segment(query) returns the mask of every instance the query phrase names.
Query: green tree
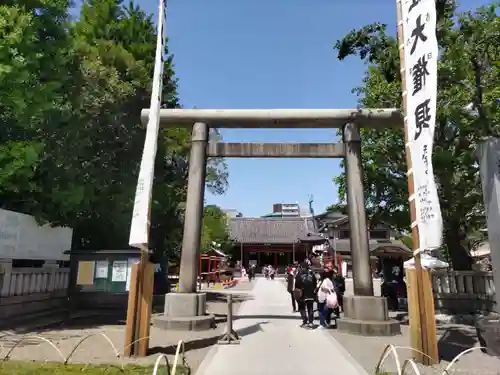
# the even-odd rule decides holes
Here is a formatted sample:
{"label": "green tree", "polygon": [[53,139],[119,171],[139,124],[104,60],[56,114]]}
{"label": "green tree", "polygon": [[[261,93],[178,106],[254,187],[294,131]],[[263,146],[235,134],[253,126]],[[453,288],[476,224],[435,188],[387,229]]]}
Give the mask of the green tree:
{"label": "green tree", "polygon": [[[79,206],[81,215],[74,224],[80,247],[107,248],[127,247],[131,213],[144,141],[145,130],[140,121],[140,110],[149,106],[151,79],[154,61],[156,33],[152,19],[132,3],[123,8],[121,1],[111,0],[96,1],[91,0],[83,3],[79,20],[73,27],[75,49],[79,62],[79,91],[74,104],[77,123],[82,124],[75,135],[80,141],[73,153],[79,156],[80,171],[83,178],[82,185],[86,187],[87,204]],[[184,189],[183,171],[171,170],[177,168],[166,160],[166,132],[161,132],[159,139],[156,178],[161,184],[155,184],[152,208],[152,225],[151,230],[152,246],[162,248],[166,240],[163,235],[167,234],[164,223],[177,217],[178,189]],[[178,106],[175,78],[173,72],[171,57],[166,50],[163,97],[164,105],[170,107]],[[178,228],[180,224],[177,219],[174,227]],[[169,184],[163,183],[168,179]]]}
{"label": "green tree", "polygon": [[[102,238],[96,236],[97,227],[91,231],[92,237],[100,242],[114,240],[107,246],[117,246],[118,238],[127,240],[132,207],[138,171],[142,154],[145,130],[139,120],[140,109],[149,107],[151,82],[156,44],[156,28],[152,21],[151,15],[147,15],[131,1],[126,7],[119,0],[90,0],[82,6],[80,21],[74,25],[77,39],[83,40],[82,47],[84,62],[89,64],[89,68],[83,71],[117,78],[115,82],[108,80],[109,89],[97,84],[100,77],[90,76],[85,83],[89,88],[89,95],[82,96],[96,105],[96,112],[86,121],[95,121],[92,131],[106,128],[110,130],[104,133],[98,145],[92,137],[92,148],[99,150],[108,150],[96,162],[93,175],[100,179],[91,186],[106,186],[110,190],[109,195],[117,197],[115,206],[112,210],[107,195],[99,189],[99,197],[91,207],[94,213],[89,219],[104,229]],[[154,248],[179,250],[182,231],[180,205],[185,201],[190,140],[189,129],[161,129],[159,138],[151,214],[151,243]],[[180,106],[177,96],[177,81],[174,75],[172,58],[166,47],[163,83],[163,107],[172,108]],[[227,186],[227,169],[223,160],[211,159],[207,168],[207,186],[213,193],[222,194]],[[116,238],[109,238],[110,227],[117,227]],[[98,221],[92,216],[105,210],[105,214]],[[116,130],[121,128],[125,130],[116,137]],[[99,207],[104,207],[99,211],[95,210],[96,202]],[[92,99],[93,92],[101,100]],[[103,219],[109,224],[102,226]],[[88,55],[95,55],[89,60]],[[87,110],[82,115],[89,115]],[[86,147],[83,152],[88,152]]]}
{"label": "green tree", "polygon": [[[433,161],[444,224],[444,244],[455,269],[470,269],[471,261],[465,239],[467,235],[484,226],[484,211],[478,169],[475,157],[475,145],[487,136],[498,136],[500,121],[499,100],[500,74],[499,65],[500,21],[497,15],[499,4],[495,2],[474,12],[458,14],[452,1],[437,1],[438,19],[437,32],[440,49],[440,60],[438,66],[438,95],[435,143]],[[402,130],[386,129],[362,129],[362,142],[365,198],[372,221],[390,224],[394,229],[402,231],[409,226],[408,198],[404,139]],[[370,108],[381,107],[401,107],[401,85],[397,40],[386,33],[387,25],[373,24],[351,32],[335,45],[340,60],[355,55],[370,63],[362,85],[354,90],[359,96],[359,106]],[[339,186],[339,196],[345,199],[345,174],[343,173],[334,180]]]}
{"label": "green tree", "polygon": [[220,250],[226,252],[232,250],[232,242],[229,235],[229,219],[225,213],[223,212],[221,208],[215,205],[207,205],[204,209],[201,248],[203,252],[209,251],[213,246],[214,242],[220,246]]}
{"label": "green tree", "polygon": [[71,41],[67,34],[68,9],[69,1],[59,0],[47,0],[36,2],[25,0],[3,1],[0,7],[0,171],[0,207],[33,214],[42,219],[46,219],[49,211],[64,212],[70,203],[63,197],[67,191],[74,189],[69,179],[57,179],[59,168],[51,156],[53,148],[57,146],[57,135],[68,123],[71,113],[67,101],[67,94],[71,75],[69,70],[70,64]]}
{"label": "green tree", "polygon": [[325,211],[328,212],[337,212],[345,215],[349,214],[347,212],[347,205],[344,203],[338,203],[326,207]]}
{"label": "green tree", "polygon": [[[0,135],[0,207],[35,215],[39,221],[74,227],[74,246],[78,248],[128,248],[128,235],[138,172],[143,150],[145,130],[140,121],[140,110],[150,105],[151,83],[156,45],[156,27],[151,17],[130,1],[125,7],[119,0],[89,0],[82,3],[79,21],[69,24],[68,1],[57,0],[2,2],[0,9]],[[159,251],[178,250],[182,233],[180,205],[186,200],[187,164],[191,134],[188,129],[161,129],[159,138],[152,209],[151,246]],[[163,107],[180,107],[172,58],[166,47],[163,86]],[[207,186],[212,192],[222,194],[227,186],[227,168],[223,160],[213,158],[207,167]]]}

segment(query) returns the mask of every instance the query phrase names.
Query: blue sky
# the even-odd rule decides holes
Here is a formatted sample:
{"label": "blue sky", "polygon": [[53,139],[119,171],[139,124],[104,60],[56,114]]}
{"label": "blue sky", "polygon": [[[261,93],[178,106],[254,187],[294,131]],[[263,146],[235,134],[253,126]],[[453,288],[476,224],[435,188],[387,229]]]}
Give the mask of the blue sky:
{"label": "blue sky", "polygon": [[[213,108],[355,108],[358,100],[350,89],[360,84],[366,67],[358,58],[337,61],[333,44],[351,30],[373,22],[387,23],[394,32],[396,27],[396,8],[394,0],[168,0],[167,29],[170,50],[174,55],[177,75],[180,81],[179,93],[181,101],[186,107]],[[229,175],[229,189],[224,196],[205,195],[207,202],[241,211],[246,216],[260,216],[271,211],[272,203],[299,203],[306,206],[310,195],[314,196],[314,210],[318,213],[338,199],[336,187],[331,179],[341,172],[338,159],[228,159]],[[324,142],[337,141],[335,130],[309,130],[299,129],[281,130],[222,129],[223,141],[270,142]],[[156,11],[158,0],[140,0],[139,4],[149,11]],[[485,0],[461,1],[463,9],[473,8],[487,2]]]}
{"label": "blue sky", "polygon": [[[360,84],[366,67],[357,57],[338,62],[333,46],[336,40],[341,38],[351,30],[375,22],[387,23],[395,34],[396,10],[395,0],[168,0],[167,27],[170,51],[174,54],[175,70],[180,81],[179,92],[181,101],[186,107],[213,108],[356,108],[357,98],[350,90]],[[309,195],[314,196],[314,209],[318,213],[337,200],[337,189],[331,179],[340,173],[339,159],[228,159],[229,173],[229,189],[224,196],[206,195],[206,202],[241,211],[246,216],[260,216],[271,211],[273,203],[299,203],[306,207]],[[225,142],[337,142],[335,129],[329,130],[259,130],[230,129],[221,131]],[[159,0],[136,0],[145,11],[156,13]],[[489,2],[485,0],[465,0],[461,2],[461,9],[471,9]]]}
{"label": "blue sky", "polygon": [[[355,59],[338,63],[333,48],[334,42],[353,28],[375,21],[389,22],[396,18],[394,1],[353,0],[348,1],[314,0],[214,0],[209,1],[183,0],[170,0],[167,16],[167,33],[169,37],[169,47],[175,58],[176,72],[180,80],[180,99],[186,107],[196,106],[202,108],[347,108],[356,107],[356,97],[349,91],[362,80],[363,64]],[[271,211],[273,203],[299,203],[306,206],[310,195],[314,196],[314,210],[319,212],[337,200],[337,190],[332,181],[333,176],[340,174],[338,159],[228,159],[229,174],[229,189],[224,196],[205,195],[207,202],[238,210],[246,216],[260,216]],[[336,140],[336,130],[295,129],[285,130],[262,130],[228,129],[222,131],[224,141],[269,142],[330,142]],[[155,7],[156,0],[143,0],[144,5]]]}

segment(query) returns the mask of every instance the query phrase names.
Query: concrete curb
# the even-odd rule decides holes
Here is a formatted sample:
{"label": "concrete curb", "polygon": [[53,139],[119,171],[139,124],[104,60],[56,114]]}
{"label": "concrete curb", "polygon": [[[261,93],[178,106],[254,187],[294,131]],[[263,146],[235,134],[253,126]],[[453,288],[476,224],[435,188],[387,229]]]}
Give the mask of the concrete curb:
{"label": "concrete curb", "polygon": [[359,374],[360,375],[369,375],[369,374],[366,370],[359,362],[355,360],[353,356],[338,342],[330,333],[326,331],[322,334],[327,335],[328,339],[332,342],[337,349],[343,356],[345,358],[355,367]]}

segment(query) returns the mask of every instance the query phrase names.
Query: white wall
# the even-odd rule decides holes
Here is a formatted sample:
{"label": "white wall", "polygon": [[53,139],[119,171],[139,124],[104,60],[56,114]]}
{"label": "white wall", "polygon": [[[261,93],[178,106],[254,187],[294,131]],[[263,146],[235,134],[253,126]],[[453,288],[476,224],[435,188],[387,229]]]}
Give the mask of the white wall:
{"label": "white wall", "polygon": [[72,233],[72,229],[65,227],[57,227],[51,228],[49,225],[39,226],[32,216],[6,210],[0,209],[0,258],[9,259],[27,259],[50,260],[69,260],[69,255],[64,255],[63,251],[71,249]]}

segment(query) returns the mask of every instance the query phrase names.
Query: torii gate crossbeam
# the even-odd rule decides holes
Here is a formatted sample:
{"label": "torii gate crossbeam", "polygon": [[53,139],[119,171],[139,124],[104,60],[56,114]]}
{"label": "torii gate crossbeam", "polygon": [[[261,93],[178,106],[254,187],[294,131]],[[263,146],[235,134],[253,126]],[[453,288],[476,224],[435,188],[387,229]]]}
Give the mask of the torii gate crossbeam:
{"label": "torii gate crossbeam", "polygon": [[[217,128],[341,128],[347,123],[356,123],[362,127],[382,128],[403,127],[403,117],[399,109],[387,109],[163,109],[159,111],[160,126],[169,127],[190,127],[198,121]],[[141,113],[142,122],[146,125],[148,121],[150,109],[143,109]]]}

